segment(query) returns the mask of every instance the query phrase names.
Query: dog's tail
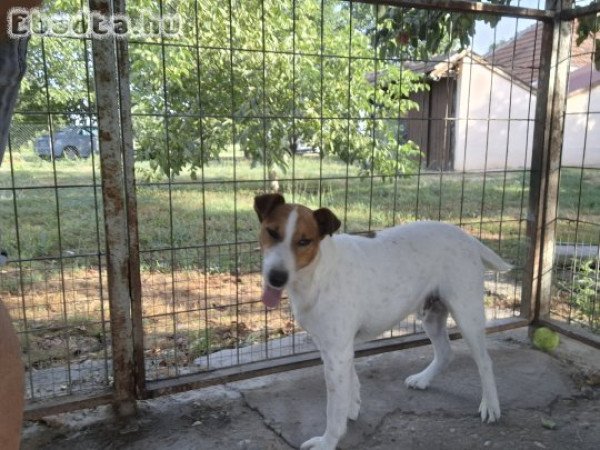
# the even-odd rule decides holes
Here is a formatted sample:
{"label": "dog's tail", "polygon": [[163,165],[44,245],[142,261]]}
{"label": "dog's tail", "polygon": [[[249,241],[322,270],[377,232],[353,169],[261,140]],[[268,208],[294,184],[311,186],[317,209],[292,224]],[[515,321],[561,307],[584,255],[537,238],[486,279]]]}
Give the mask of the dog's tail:
{"label": "dog's tail", "polygon": [[489,248],[480,242],[476,240],[479,245],[479,253],[482,261],[484,265],[487,269],[492,271],[503,272],[511,270],[513,266],[502,259],[502,258]]}

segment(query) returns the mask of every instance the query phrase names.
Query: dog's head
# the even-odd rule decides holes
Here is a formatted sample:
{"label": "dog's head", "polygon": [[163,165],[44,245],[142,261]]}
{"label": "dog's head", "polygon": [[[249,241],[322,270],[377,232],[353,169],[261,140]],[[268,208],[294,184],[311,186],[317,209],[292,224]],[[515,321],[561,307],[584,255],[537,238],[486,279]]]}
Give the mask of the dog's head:
{"label": "dog's head", "polygon": [[322,239],[338,230],[341,224],[335,215],[327,208],[321,208],[314,211],[304,206],[286,203],[284,197],[279,194],[266,194],[255,197],[254,208],[261,224],[261,228],[259,240],[263,254],[263,301],[267,307],[273,308],[277,306],[281,298],[281,294],[286,285],[292,281],[297,272],[310,264],[318,254],[320,243]]}

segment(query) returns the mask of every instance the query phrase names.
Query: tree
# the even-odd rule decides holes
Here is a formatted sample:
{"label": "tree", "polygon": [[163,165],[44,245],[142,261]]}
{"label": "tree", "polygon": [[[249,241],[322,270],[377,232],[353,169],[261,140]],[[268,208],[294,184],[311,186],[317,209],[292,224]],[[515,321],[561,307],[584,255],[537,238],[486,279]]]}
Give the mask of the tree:
{"label": "tree", "polygon": [[[179,14],[184,18],[181,38],[162,41],[157,37],[130,41],[132,94],[137,157],[170,176],[177,174],[186,166],[195,177],[197,170],[233,146],[256,163],[286,168],[290,156],[300,144],[320,148],[323,155],[333,155],[351,163],[358,163],[364,172],[391,175],[413,168],[419,151],[414,144],[403,139],[400,118],[417,105],[409,100],[411,93],[428,88],[420,77],[402,67],[398,61],[422,59],[468,46],[475,32],[475,20],[483,19],[494,26],[500,17],[408,8],[398,8],[323,0],[255,0],[154,2],[150,0],[129,0],[127,13],[134,19],[146,14]],[[30,76],[23,83],[20,110],[62,112],[53,116],[55,123],[88,122],[89,115],[94,113],[93,79],[87,76],[91,69],[89,41],[58,39],[33,40],[29,53]],[[598,32],[599,22],[595,14],[580,20],[577,31],[579,43]],[[81,2],[66,0],[57,0],[44,6],[51,11],[79,14]],[[17,116],[16,122],[39,121],[39,116]],[[600,67],[600,45],[596,44],[596,65]],[[511,4],[511,0],[490,0],[494,3]]]}
{"label": "tree", "polygon": [[[457,13],[441,10],[427,10],[411,8],[399,8],[383,6],[375,7],[377,21],[365,31],[371,36],[373,45],[377,46],[382,57],[401,57],[407,59],[427,60],[432,56],[446,53],[468,47],[475,33],[475,27],[477,20],[482,20],[494,27],[499,21],[501,17],[483,14]],[[490,3],[503,4],[510,4],[511,0],[490,0]]]}
{"label": "tree", "polygon": [[[495,28],[501,17],[487,14],[455,13],[438,10],[426,10],[411,8],[399,8],[384,6],[374,8],[377,15],[377,23],[366,30],[371,37],[374,44],[379,48],[382,55],[388,57],[392,56],[422,59],[427,59],[432,55],[443,54],[453,50],[463,49],[469,46],[475,33],[475,25],[477,20],[482,20]],[[596,69],[600,71],[600,40],[598,36],[600,29],[600,14],[590,14],[578,19],[576,23],[577,46],[587,39],[595,39],[594,59]],[[491,4],[508,5],[520,2],[511,0],[488,0]],[[598,3],[598,0],[591,0],[589,4]],[[580,8],[576,4],[575,9]]]}
{"label": "tree", "polygon": [[[69,116],[75,116],[92,113],[94,100],[93,75],[91,60],[91,44],[87,41],[65,38],[40,39],[35,37],[30,42],[27,55],[27,76],[23,79],[19,99],[19,110],[28,111],[52,112],[56,114],[56,121],[69,120]],[[65,29],[59,22],[65,23],[64,20],[67,15],[73,20],[82,16],[81,1],[57,0],[53,2],[44,2],[44,12],[55,13],[51,26],[58,32]],[[47,21],[40,19],[46,15],[34,16],[32,27],[35,33],[48,29],[49,25]],[[32,116],[32,120],[39,122],[39,117]],[[23,116],[17,120],[26,120]]]}
{"label": "tree", "polygon": [[[579,18],[576,31],[577,35],[576,43],[579,47],[586,39],[594,39],[594,62],[596,70],[600,71],[600,41],[599,37],[600,27],[600,14],[592,14]],[[598,3],[595,1],[591,3]]]}
{"label": "tree", "polygon": [[[149,160],[156,169],[172,177],[188,167],[194,177],[199,169],[232,147],[256,163],[286,168],[290,157],[301,144],[321,149],[321,155],[331,155],[359,165],[364,173],[391,175],[411,170],[416,164],[419,151],[416,145],[403,139],[400,118],[418,105],[409,99],[413,93],[427,88],[421,77],[402,67],[399,60],[426,59],[431,55],[467,45],[474,32],[474,15],[412,9],[404,9],[316,0],[256,0],[156,2],[149,0],[128,1],[128,14],[134,19],[146,14],[180,14],[184,19],[179,39],[144,38],[130,41],[132,106],[138,160]],[[85,65],[90,61],[89,50],[81,40],[47,39],[30,48],[30,66],[40,74],[30,80],[44,80],[43,61],[48,63],[48,97],[38,81],[25,82],[21,109],[64,111],[63,119],[71,120],[78,113],[94,112],[93,95],[89,96]],[[48,8],[75,14],[79,7],[68,0],[57,0]],[[489,16],[488,21],[495,23],[498,19]]]}
{"label": "tree", "polygon": [[[376,51],[362,29],[351,26],[350,10],[336,2],[305,1],[245,0],[228,3],[212,2],[180,3],[174,11],[199,20],[185,31],[192,46],[199,44],[200,49],[163,47],[152,44],[131,45],[134,113],[142,115],[136,119],[136,132],[140,157],[154,162],[155,167],[170,175],[177,174],[186,165],[193,173],[232,144],[255,163],[286,168],[289,158],[301,143],[319,149],[322,155],[334,155],[350,163],[359,162],[364,173],[376,172],[391,175],[410,170],[416,163],[419,150],[414,143],[402,140],[397,119],[418,105],[409,99],[411,93],[428,88],[420,77],[392,61],[376,61]],[[159,127],[161,119],[148,116],[162,111],[169,135]],[[370,6],[360,5],[363,12],[370,11]]]}

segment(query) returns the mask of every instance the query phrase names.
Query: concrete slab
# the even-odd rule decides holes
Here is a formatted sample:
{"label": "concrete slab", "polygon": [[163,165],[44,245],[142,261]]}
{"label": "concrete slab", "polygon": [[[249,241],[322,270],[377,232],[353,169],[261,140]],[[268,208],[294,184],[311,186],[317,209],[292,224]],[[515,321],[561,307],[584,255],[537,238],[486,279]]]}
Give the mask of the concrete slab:
{"label": "concrete slab", "polygon": [[[361,381],[362,408],[359,419],[349,425],[347,436],[341,443],[340,448],[360,448],[363,438],[372,435],[384,418],[392,414],[402,413],[412,415],[437,413],[447,417],[459,418],[467,417],[479,425],[478,410],[481,394],[479,375],[463,341],[452,343],[457,355],[447,371],[435,380],[427,391],[419,391],[406,388],[403,382],[406,377],[423,369],[432,357],[431,347],[406,350],[357,360],[357,372]],[[241,391],[249,406],[259,411],[274,429],[281,433],[285,441],[296,447],[309,438],[323,433],[325,424],[325,385],[321,366],[286,376],[267,385]],[[494,365],[501,404],[504,415],[509,414],[511,410],[525,408],[544,408],[560,397],[568,397],[574,393],[574,387],[563,367],[549,355],[531,349],[515,348],[490,344],[490,352]]]}
{"label": "concrete slab", "polygon": [[22,450],[103,450],[107,449],[152,450],[174,449],[181,450],[287,450],[291,449],[281,438],[266,427],[261,416],[248,408],[238,392],[223,386],[138,402],[139,413],[137,419],[126,422],[113,418],[110,406],[52,416],[38,422],[26,424],[23,435]]}
{"label": "concrete slab", "polygon": [[[553,356],[531,349],[526,329],[488,336],[488,346],[494,363],[503,415],[498,425],[481,424],[477,411],[480,399],[480,384],[476,369],[463,342],[452,342],[457,356],[446,372],[436,379],[428,391],[413,391],[404,387],[403,378],[427,366],[432,354],[431,347],[411,349],[357,360],[357,370],[361,379],[363,406],[358,421],[349,423],[348,433],[339,448],[356,450],[437,449],[557,449],[596,450],[600,441],[600,390],[594,377],[586,378],[577,364],[566,364]],[[26,424],[22,449],[27,450],[79,449],[202,450],[289,450],[297,447],[305,440],[324,431],[325,423],[325,388],[321,366],[140,402],[138,418],[127,423],[113,419],[110,408],[105,407],[54,416],[39,422]],[[596,349],[579,348],[590,362],[599,357]],[[587,367],[583,372],[594,375],[596,369]]]}

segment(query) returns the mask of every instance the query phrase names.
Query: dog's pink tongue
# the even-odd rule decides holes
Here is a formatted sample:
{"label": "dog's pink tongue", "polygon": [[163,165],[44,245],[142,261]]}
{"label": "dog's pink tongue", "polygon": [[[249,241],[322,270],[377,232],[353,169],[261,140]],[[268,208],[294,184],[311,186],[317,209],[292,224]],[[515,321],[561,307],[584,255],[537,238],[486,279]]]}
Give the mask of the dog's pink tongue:
{"label": "dog's pink tongue", "polygon": [[267,285],[264,290],[262,300],[265,305],[269,308],[273,308],[277,307],[281,299],[282,293],[282,289],[275,289]]}

